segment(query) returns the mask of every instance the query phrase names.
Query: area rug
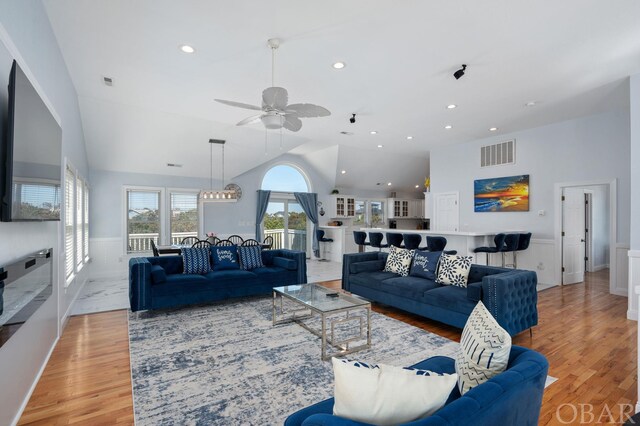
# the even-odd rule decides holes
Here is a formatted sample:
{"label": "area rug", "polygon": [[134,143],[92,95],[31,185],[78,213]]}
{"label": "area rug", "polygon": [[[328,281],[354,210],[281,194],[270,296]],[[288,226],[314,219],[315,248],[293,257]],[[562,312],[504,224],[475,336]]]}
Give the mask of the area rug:
{"label": "area rug", "polygon": [[[137,425],[281,425],[286,417],[299,409],[332,396],[333,376],[330,362],[320,361],[320,339],[294,323],[273,326],[271,320],[271,298],[255,298],[170,311],[129,313],[129,332],[135,417]],[[452,356],[458,347],[457,343],[377,313],[372,313],[372,349],[349,355],[351,359],[402,366],[408,366],[435,355]]]}

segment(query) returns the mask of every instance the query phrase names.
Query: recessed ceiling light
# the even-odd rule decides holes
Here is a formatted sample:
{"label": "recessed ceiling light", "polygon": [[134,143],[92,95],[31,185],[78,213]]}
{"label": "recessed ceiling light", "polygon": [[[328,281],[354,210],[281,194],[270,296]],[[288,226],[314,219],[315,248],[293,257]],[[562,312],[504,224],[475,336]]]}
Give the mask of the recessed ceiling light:
{"label": "recessed ceiling light", "polygon": [[499,129],[496,127],[492,127],[488,129],[490,130],[489,131],[493,132]]}
{"label": "recessed ceiling light", "polygon": [[371,135],[376,135],[378,132],[374,130],[373,130],[371,131],[370,132]]}
{"label": "recessed ceiling light", "polygon": [[525,104],[526,107],[532,107],[536,105],[538,103],[535,101],[530,101]]}
{"label": "recessed ceiling light", "polygon": [[390,186],[393,184],[390,182],[388,182],[387,185]]}
{"label": "recessed ceiling light", "polygon": [[453,109],[457,107],[457,105],[453,104],[449,104],[447,107],[447,109]]}
{"label": "recessed ceiling light", "polygon": [[419,188],[421,186],[419,185],[415,185],[415,188]]}
{"label": "recessed ceiling light", "polygon": [[406,139],[408,140],[412,140],[413,138],[413,136],[407,136]]}
{"label": "recessed ceiling light", "polygon": [[443,128],[447,129],[451,129],[453,127],[451,125],[447,125]]}
{"label": "recessed ceiling light", "polygon": [[383,148],[383,145],[380,144],[376,146],[379,148]]}
{"label": "recessed ceiling light", "polygon": [[346,174],[346,170],[342,170],[341,173],[342,174]]}
{"label": "recessed ceiling light", "polygon": [[195,51],[195,50],[192,46],[188,45],[182,45],[181,47],[180,45],[180,50],[185,53],[194,53]]}
{"label": "recessed ceiling light", "polygon": [[332,67],[335,69],[342,69],[347,65],[343,62],[336,62],[332,64]]}

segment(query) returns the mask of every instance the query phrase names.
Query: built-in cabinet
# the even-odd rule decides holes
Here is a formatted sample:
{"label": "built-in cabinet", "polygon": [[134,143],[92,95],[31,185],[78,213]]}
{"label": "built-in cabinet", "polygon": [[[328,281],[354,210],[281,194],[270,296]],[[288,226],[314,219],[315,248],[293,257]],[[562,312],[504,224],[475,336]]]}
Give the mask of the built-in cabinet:
{"label": "built-in cabinet", "polygon": [[332,210],[329,218],[353,218],[355,215],[355,197],[351,196],[339,195],[332,195]]}
{"label": "built-in cabinet", "polygon": [[419,199],[411,200],[391,198],[387,200],[388,210],[388,219],[409,218],[414,218],[419,219],[423,217],[424,211],[424,201]]}

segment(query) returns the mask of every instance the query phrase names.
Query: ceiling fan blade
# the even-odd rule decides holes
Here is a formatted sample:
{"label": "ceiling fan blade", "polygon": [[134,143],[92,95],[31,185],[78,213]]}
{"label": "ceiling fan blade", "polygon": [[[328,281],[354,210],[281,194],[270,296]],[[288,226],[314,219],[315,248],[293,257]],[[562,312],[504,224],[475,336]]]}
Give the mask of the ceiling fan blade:
{"label": "ceiling fan blade", "polygon": [[278,110],[283,110],[286,108],[288,101],[288,94],[287,90],[281,87],[269,87],[263,91],[262,98],[262,107],[265,108],[267,107]]}
{"label": "ceiling fan blade", "polygon": [[217,99],[213,99],[217,102],[230,106],[246,109],[259,111],[263,110],[260,107],[248,104],[232,101]]}
{"label": "ceiling fan blade", "polygon": [[286,115],[285,118],[283,125],[284,128],[293,132],[296,132],[300,130],[302,126],[302,121],[297,117],[293,115]]}
{"label": "ceiling fan blade", "polygon": [[258,114],[258,115],[248,117],[242,120],[235,125],[240,126],[244,125],[256,123],[260,121],[262,114]]}
{"label": "ceiling fan blade", "polygon": [[298,117],[304,118],[325,117],[330,115],[332,113],[325,108],[317,105],[304,103],[297,104],[293,104],[286,106],[286,112],[293,111],[296,113]]}

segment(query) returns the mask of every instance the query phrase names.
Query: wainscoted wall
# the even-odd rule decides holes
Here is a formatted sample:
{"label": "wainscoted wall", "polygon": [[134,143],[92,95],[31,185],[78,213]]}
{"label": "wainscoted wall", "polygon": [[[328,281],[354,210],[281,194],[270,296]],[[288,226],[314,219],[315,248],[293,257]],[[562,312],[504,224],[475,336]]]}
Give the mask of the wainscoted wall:
{"label": "wainscoted wall", "polygon": [[[541,284],[554,284],[554,270],[556,266],[554,256],[554,247],[555,243],[553,239],[532,239],[528,250],[517,253],[517,264],[519,269],[525,269],[535,271],[538,276],[538,282]],[[490,265],[501,266],[502,258],[502,254],[492,254],[489,258]],[[505,260],[506,264],[513,264],[513,257],[512,253],[505,253]],[[477,255],[477,262],[481,264],[485,263],[485,255],[481,253]]]}
{"label": "wainscoted wall", "polygon": [[639,320],[638,307],[638,300],[640,296],[640,292],[636,290],[640,287],[640,250],[628,250],[628,283],[629,305],[627,313],[627,319],[638,321]]}

